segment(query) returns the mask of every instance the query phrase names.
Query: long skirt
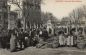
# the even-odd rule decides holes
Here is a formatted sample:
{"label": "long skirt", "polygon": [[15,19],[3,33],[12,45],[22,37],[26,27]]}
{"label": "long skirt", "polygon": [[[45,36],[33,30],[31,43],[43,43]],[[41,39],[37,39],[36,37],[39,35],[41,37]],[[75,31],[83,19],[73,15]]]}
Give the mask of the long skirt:
{"label": "long skirt", "polygon": [[61,45],[65,45],[65,37],[60,35],[59,38],[59,44]]}
{"label": "long skirt", "polygon": [[74,45],[73,36],[68,36],[67,41],[67,45],[69,46],[73,46]]}

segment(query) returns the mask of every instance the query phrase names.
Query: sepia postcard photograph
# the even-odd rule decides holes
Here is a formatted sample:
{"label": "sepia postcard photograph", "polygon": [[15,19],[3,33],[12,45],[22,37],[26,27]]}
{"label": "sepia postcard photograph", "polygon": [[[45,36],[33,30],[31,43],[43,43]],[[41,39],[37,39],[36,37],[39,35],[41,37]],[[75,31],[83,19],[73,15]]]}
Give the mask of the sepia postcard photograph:
{"label": "sepia postcard photograph", "polygon": [[0,55],[86,55],[86,0],[0,0]]}

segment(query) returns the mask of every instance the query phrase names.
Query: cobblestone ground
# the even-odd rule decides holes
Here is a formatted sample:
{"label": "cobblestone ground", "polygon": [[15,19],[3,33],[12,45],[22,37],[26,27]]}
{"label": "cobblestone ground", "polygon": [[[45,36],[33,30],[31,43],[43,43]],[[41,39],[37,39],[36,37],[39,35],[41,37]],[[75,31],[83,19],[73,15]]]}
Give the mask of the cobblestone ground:
{"label": "cobblestone ground", "polygon": [[27,48],[24,50],[19,51],[15,52],[11,52],[5,49],[0,49],[0,55],[86,55],[86,49],[82,50],[76,48],[72,48],[71,46],[71,48],[67,47],[65,47],[54,49],[49,48],[43,49],[38,49],[34,47],[30,47],[28,48]]}

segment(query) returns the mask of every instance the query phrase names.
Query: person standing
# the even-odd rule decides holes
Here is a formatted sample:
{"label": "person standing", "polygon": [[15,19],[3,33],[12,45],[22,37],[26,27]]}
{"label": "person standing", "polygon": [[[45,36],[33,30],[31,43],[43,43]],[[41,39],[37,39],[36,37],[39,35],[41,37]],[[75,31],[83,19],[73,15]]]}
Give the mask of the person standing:
{"label": "person standing", "polygon": [[81,49],[84,49],[86,44],[85,41],[85,37],[82,32],[83,32],[83,29],[81,28],[79,28],[77,38],[77,47]]}
{"label": "person standing", "polygon": [[20,49],[23,49],[23,44],[25,48],[25,39],[23,29],[21,29],[19,35],[18,39],[19,37],[19,41]]}
{"label": "person standing", "polygon": [[59,34],[59,45],[63,47],[65,44],[65,36],[63,31],[60,31]]}
{"label": "person standing", "polygon": [[73,44],[73,37],[70,33],[70,35],[68,35],[67,40],[67,46],[73,46],[74,42]]}
{"label": "person standing", "polygon": [[30,42],[29,37],[29,33],[26,31],[24,32],[25,42],[24,41],[25,48],[28,47]]}
{"label": "person standing", "polygon": [[76,41],[77,37],[76,37],[74,29],[72,29],[71,28],[70,33],[67,38],[67,46],[72,46],[76,45]]}
{"label": "person standing", "polygon": [[42,37],[42,29],[40,29],[39,33],[39,37]]}
{"label": "person standing", "polygon": [[45,42],[49,37],[48,36],[48,30],[47,32],[46,28],[45,26],[42,32],[42,37]]}

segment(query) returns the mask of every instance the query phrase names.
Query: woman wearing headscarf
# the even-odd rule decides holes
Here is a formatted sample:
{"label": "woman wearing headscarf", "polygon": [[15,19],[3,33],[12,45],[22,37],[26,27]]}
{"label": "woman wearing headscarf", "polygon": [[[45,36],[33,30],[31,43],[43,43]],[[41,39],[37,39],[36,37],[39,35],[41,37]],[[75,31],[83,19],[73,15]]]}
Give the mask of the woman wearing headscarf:
{"label": "woman wearing headscarf", "polygon": [[63,31],[60,31],[59,34],[59,44],[60,46],[64,46],[65,44],[65,36]]}

